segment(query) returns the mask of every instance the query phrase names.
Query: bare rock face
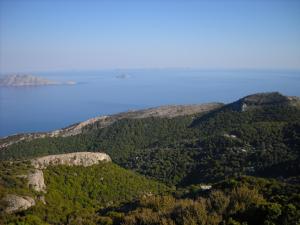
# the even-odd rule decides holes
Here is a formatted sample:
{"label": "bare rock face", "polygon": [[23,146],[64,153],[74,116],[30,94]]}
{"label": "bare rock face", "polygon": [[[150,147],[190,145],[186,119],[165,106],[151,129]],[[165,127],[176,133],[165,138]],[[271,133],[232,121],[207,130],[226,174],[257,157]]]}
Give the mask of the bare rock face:
{"label": "bare rock face", "polygon": [[2,199],[2,203],[3,201],[5,205],[5,207],[4,211],[7,213],[12,213],[18,211],[22,211],[27,209],[35,205],[35,201],[33,198],[26,196],[21,196],[9,194],[10,195],[8,195]]}
{"label": "bare rock face", "polygon": [[77,152],[73,153],[55,155],[51,155],[34,159],[31,162],[33,166],[37,169],[43,169],[49,167],[47,166],[56,165],[60,165],[79,166],[83,166],[85,167],[97,164],[101,161],[103,161],[110,162],[111,160],[110,156],[104,153],[86,152]]}
{"label": "bare rock face", "polygon": [[36,191],[41,192],[45,192],[46,188],[46,186],[44,182],[44,178],[42,170],[40,170],[36,169],[34,172],[30,172],[28,175],[28,183],[29,187],[35,190]]}

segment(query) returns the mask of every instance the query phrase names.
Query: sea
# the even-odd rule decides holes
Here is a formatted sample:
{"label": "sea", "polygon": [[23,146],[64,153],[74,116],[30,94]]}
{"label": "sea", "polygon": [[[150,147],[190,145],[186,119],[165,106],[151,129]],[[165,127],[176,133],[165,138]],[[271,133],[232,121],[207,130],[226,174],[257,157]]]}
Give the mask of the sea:
{"label": "sea", "polygon": [[116,69],[114,70],[84,71],[65,71],[30,73],[30,74],[58,81],[75,81],[76,85],[64,85],[21,87],[0,87],[0,137],[21,133],[48,131],[57,129],[101,115],[109,115],[122,112],[166,105],[183,104],[197,104],[213,102],[230,103],[250,94],[277,91],[290,96],[300,96],[300,71],[288,70],[210,70],[188,69],[134,69],[130,70]]}

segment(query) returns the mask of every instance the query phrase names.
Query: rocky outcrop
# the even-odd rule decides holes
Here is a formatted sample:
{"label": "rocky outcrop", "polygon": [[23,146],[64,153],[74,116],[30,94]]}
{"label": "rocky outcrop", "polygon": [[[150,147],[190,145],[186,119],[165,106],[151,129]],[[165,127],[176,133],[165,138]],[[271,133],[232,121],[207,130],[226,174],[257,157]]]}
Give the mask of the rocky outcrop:
{"label": "rocky outcrop", "polygon": [[31,159],[31,164],[37,169],[44,169],[48,167],[49,166],[59,165],[80,166],[85,166],[85,167],[97,164],[102,161],[110,162],[111,160],[110,156],[104,153],[88,152],[76,152],[74,153],[62,154],[56,155],[52,155],[36,158],[32,160]]}
{"label": "rocky outcrop", "polygon": [[35,205],[35,201],[33,198],[26,196],[21,196],[9,194],[10,195],[8,195],[2,199],[2,204],[4,204],[4,212],[9,213],[17,212],[18,211],[22,211],[27,209]]}
{"label": "rocky outcrop", "polygon": [[34,171],[29,172],[28,176],[28,183],[29,187],[38,192],[46,192],[46,186],[44,180],[43,171],[41,171],[49,166],[61,165],[78,166],[90,166],[98,163],[102,161],[108,162],[112,161],[108,154],[103,153],[87,152],[75,152],[77,153],[72,153],[55,155],[51,155],[43,157],[36,158],[30,161],[35,169]]}
{"label": "rocky outcrop", "polygon": [[226,106],[227,107],[233,109],[233,110],[243,112],[249,110],[267,106],[289,106],[300,107],[300,99],[299,97],[291,96],[285,96],[278,92],[269,92],[265,93],[259,93],[247,96],[241,99]]}
{"label": "rocky outcrop", "polygon": [[[64,154],[56,155],[51,155],[43,157],[33,159],[31,162],[35,169],[27,174],[29,175],[19,175],[23,178],[28,178],[28,184],[30,188],[38,192],[46,192],[46,186],[44,180],[43,170],[49,166],[61,165],[76,166],[85,166],[85,167],[100,163],[101,162],[110,162],[111,160],[110,156],[104,153],[88,152],[77,152],[75,153]],[[4,197],[0,202],[1,208],[7,213],[12,213],[25,210],[35,205],[35,201],[32,197],[9,194]],[[36,199],[46,205],[45,197],[43,193],[39,193]]]}
{"label": "rocky outcrop", "polygon": [[29,187],[38,192],[45,192],[46,190],[46,186],[44,182],[44,180],[43,171],[41,170],[35,169],[34,171],[29,173],[28,176],[28,183]]}

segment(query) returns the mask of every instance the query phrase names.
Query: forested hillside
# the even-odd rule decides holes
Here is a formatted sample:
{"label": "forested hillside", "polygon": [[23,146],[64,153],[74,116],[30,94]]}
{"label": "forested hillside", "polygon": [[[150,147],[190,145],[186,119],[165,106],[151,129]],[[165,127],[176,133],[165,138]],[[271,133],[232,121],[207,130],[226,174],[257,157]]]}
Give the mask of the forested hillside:
{"label": "forested hillside", "polygon": [[[26,210],[9,214],[5,213],[5,205],[1,206],[0,215],[5,224],[166,224],[175,225],[208,224],[229,224],[233,225],[244,224],[300,224],[300,114],[299,99],[295,97],[287,97],[277,93],[266,93],[248,96],[228,105],[201,114],[183,115],[170,118],[150,117],[146,118],[117,120],[109,126],[101,127],[96,121],[85,128],[85,132],[74,136],[64,137],[48,137],[16,143],[1,150],[0,198],[12,193],[32,197],[37,203]],[[42,196],[28,187],[24,173],[34,168],[26,160],[39,156],[80,151],[106,152],[112,159],[113,163],[102,163],[88,167],[51,166],[44,170],[47,192]]]}
{"label": "forested hillside", "polygon": [[166,193],[172,190],[165,185],[148,179],[131,171],[126,170],[112,163],[102,163],[88,167],[78,166],[53,166],[44,170],[45,181],[46,185],[46,193],[41,192],[37,192],[28,187],[25,175],[34,168],[27,162],[19,162],[11,163],[2,161],[0,164],[1,168],[0,177],[0,200],[8,194],[12,194],[20,196],[29,196],[36,199],[36,205],[25,212],[12,214],[8,214],[4,212],[6,206],[4,201],[0,201],[0,224],[5,223],[25,224],[20,221],[27,222],[26,224],[43,224],[42,220],[47,224],[65,224],[73,220],[78,216],[81,217],[87,215],[91,217],[97,214],[97,210],[113,206],[116,207],[128,202],[133,201],[142,196],[161,194]]}
{"label": "forested hillside", "polygon": [[89,125],[86,133],[70,137],[42,138],[27,142],[25,141],[9,146],[0,152],[0,159],[21,159],[50,154],[79,151],[103,151],[109,154],[115,163],[138,172],[172,185],[184,185],[202,182],[215,182],[229,177],[243,175],[256,175],[268,177],[292,178],[299,175],[300,116],[299,99],[286,97],[278,93],[268,93],[249,96],[208,113],[168,118],[157,118],[125,119],[118,121],[107,127],[99,129],[97,123]]}
{"label": "forested hillside", "polygon": [[212,225],[223,224],[233,225],[244,224],[254,225],[261,224],[283,224],[288,225],[299,224],[300,220],[300,186],[280,182],[275,180],[250,177],[242,177],[229,179],[215,184],[208,190],[203,190],[202,185],[193,185],[175,189],[133,173],[111,163],[103,163],[89,167],[75,166],[61,166],[49,167],[44,171],[47,188],[47,193],[38,193],[30,189],[21,175],[32,168],[25,162],[17,162],[13,164],[6,162],[0,162],[1,170],[0,195],[1,199],[7,193],[30,196],[35,199],[36,204],[27,210],[13,213],[4,213],[5,205],[1,200],[0,217],[1,224],[35,225],[46,224],[70,224],[74,225],[83,224],[93,225],[100,224],[112,225],[123,224],[131,225],[140,224],[162,224],[179,225],[202,224]]}

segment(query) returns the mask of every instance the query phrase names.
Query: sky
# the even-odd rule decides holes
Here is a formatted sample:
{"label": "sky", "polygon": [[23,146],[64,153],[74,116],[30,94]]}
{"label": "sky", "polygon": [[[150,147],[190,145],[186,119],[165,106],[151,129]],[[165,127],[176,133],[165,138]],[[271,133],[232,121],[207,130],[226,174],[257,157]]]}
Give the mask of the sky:
{"label": "sky", "polygon": [[19,0],[0,0],[0,73],[64,70],[87,70],[129,68],[187,68],[220,69],[289,69],[296,70],[300,69],[300,0],[294,0],[156,0]]}

